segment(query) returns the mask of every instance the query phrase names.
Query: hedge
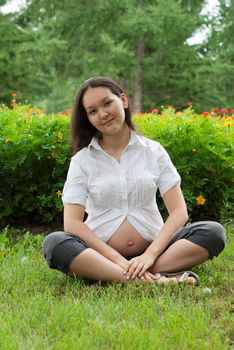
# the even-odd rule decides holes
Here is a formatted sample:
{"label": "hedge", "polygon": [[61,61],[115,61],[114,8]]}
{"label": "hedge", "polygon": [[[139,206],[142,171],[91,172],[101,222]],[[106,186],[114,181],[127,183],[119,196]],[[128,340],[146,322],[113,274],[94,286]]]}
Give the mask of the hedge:
{"label": "hedge", "polygon": [[[57,220],[62,220],[62,207],[61,196],[71,156],[69,142],[69,127],[70,113],[47,114],[40,110],[26,105],[17,105],[12,109],[2,105],[0,109],[0,214],[1,226],[24,221],[43,223],[50,223]],[[188,208],[191,220],[206,219],[219,219],[229,215],[233,209],[234,190],[233,185],[233,116],[199,115],[190,108],[178,113],[173,108],[163,110],[161,114],[156,113],[135,115],[133,119],[139,132],[148,137],[158,141],[166,148],[182,178],[182,188]],[[159,198],[162,214],[166,217],[166,212]]]}

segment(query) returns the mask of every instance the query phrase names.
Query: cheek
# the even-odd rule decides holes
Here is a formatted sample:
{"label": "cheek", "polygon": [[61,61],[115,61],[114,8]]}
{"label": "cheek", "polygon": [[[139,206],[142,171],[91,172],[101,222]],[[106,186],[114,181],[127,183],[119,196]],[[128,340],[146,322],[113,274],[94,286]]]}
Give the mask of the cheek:
{"label": "cheek", "polygon": [[125,111],[123,105],[118,105],[118,107],[116,109],[115,113],[121,117],[121,119],[125,120]]}
{"label": "cheek", "polygon": [[96,126],[96,123],[95,118],[88,118],[89,123],[94,126]]}

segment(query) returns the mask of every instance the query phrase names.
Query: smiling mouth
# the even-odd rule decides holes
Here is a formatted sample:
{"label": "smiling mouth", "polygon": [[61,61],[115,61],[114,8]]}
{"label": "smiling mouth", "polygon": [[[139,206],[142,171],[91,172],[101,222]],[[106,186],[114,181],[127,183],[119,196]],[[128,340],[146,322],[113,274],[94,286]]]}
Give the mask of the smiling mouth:
{"label": "smiling mouth", "polygon": [[102,124],[105,125],[109,123],[115,119],[113,118],[109,120]]}

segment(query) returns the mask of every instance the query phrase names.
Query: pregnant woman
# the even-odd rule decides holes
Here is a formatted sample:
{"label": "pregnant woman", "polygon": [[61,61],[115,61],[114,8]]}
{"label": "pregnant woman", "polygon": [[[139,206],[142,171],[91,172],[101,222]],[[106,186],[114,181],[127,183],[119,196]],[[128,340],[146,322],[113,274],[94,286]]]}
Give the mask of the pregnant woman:
{"label": "pregnant woman", "polygon": [[[131,118],[128,98],[122,88],[113,80],[103,77],[96,77],[83,82],[75,99],[71,122],[73,154],[63,192],[64,214],[64,232],[53,232],[46,237],[43,245],[44,255],[50,268],[57,269],[71,276],[78,276],[94,280],[128,282],[150,282],[163,284],[183,282],[196,285],[200,277],[188,270],[218,255],[225,247],[225,230],[221,224],[211,221],[198,222],[185,226],[188,219],[186,206],[180,186],[180,177],[169,156],[165,150],[159,143],[136,134]],[[157,206],[156,199],[156,191],[159,190],[168,211],[168,218],[164,223]],[[85,211],[89,214],[83,223]]]}

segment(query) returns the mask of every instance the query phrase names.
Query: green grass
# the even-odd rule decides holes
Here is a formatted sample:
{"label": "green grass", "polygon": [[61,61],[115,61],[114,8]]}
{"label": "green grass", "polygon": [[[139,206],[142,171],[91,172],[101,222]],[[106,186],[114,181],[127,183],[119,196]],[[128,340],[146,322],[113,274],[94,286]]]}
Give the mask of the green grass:
{"label": "green grass", "polygon": [[[231,280],[234,264],[233,258],[234,244],[232,237],[234,230],[227,226],[228,231],[228,245],[220,256],[212,261],[208,262],[195,270],[201,276],[201,283],[197,288],[183,285],[166,287],[158,286],[153,284],[135,285],[107,284],[90,284],[79,279],[72,279],[57,271],[48,269],[41,252],[42,235],[34,236],[28,233],[13,242],[9,238],[9,228],[0,235],[0,246],[1,250],[0,259],[1,264],[0,275],[0,350],[65,349],[69,350],[86,349],[179,349],[210,349],[214,350],[231,349],[234,341],[233,326],[233,281]],[[209,294],[205,288],[210,288]]]}

